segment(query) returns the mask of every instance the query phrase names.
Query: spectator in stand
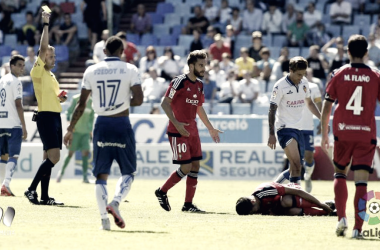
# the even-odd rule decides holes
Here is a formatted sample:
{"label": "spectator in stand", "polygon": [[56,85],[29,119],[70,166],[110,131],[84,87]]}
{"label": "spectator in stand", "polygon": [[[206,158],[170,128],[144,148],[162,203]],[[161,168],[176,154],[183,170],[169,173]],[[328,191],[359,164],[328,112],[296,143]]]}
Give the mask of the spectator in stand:
{"label": "spectator in stand", "polygon": [[98,39],[98,34],[100,34],[103,29],[103,25],[107,20],[107,16],[105,0],[83,0],[80,7],[83,15],[83,19],[87,26],[88,30],[88,38],[91,45],[91,49],[94,49],[94,47]]}
{"label": "spectator in stand", "polygon": [[0,5],[1,9],[7,12],[12,13],[17,12],[19,9],[19,1],[13,0],[1,0],[0,3]]}
{"label": "spectator in stand", "polygon": [[156,69],[156,71],[159,67],[158,66],[157,54],[155,49],[153,46],[149,46],[146,48],[146,52],[145,56],[140,59],[139,68],[140,73],[142,78],[145,78],[146,73],[148,73],[148,70],[152,67]]}
{"label": "spectator in stand", "polygon": [[303,17],[303,13],[301,12],[297,12],[296,18],[296,22],[295,22],[288,27],[288,31],[287,35],[288,41],[288,46],[291,47],[303,47],[307,46],[307,36],[309,29],[309,28],[304,22]]}
{"label": "spectator in stand", "polygon": [[239,35],[242,30],[242,26],[243,20],[240,15],[240,11],[239,8],[235,7],[232,10],[232,15],[228,21],[227,20],[227,24],[231,25],[233,26],[235,35]]}
{"label": "spectator in stand", "polygon": [[216,99],[217,87],[215,81],[210,80],[210,77],[209,72],[206,68],[203,79],[203,87],[205,102],[208,103],[213,104]]}
{"label": "spectator in stand", "polygon": [[[347,2],[351,4],[351,6],[353,13],[359,14],[357,13],[363,13],[364,11],[365,4],[366,0],[344,0]],[[376,1],[371,1],[374,2]]]}
{"label": "spectator in stand", "polygon": [[37,29],[33,21],[33,13],[30,11],[29,11],[25,13],[26,22],[18,33],[18,41],[22,43],[30,46],[34,46],[36,44],[35,37],[35,33]]}
{"label": "spectator in stand", "polygon": [[341,24],[346,24],[346,25],[351,23],[351,19],[352,7],[350,3],[346,1],[342,0],[336,0],[336,2],[331,5],[330,10],[330,15],[331,23],[340,25]]}
{"label": "spectator in stand", "polygon": [[[177,55],[175,55],[171,47],[166,47],[164,50],[164,54],[158,60],[158,65],[161,70],[161,77],[163,77],[166,81],[171,82],[176,76],[180,74],[182,67],[181,58]],[[167,89],[167,85],[166,88],[164,89]]]}
{"label": "spectator in stand", "polygon": [[123,14],[124,8],[124,4],[125,0],[112,0],[113,21],[113,34],[114,34],[119,31],[119,26],[122,14]]}
{"label": "spectator in stand", "polygon": [[282,31],[283,33],[287,33],[288,29],[288,27],[296,21],[296,11],[295,11],[293,3],[288,3],[286,8],[286,12],[283,14],[282,23]]}
{"label": "spectator in stand", "polygon": [[14,24],[11,18],[11,13],[3,10],[2,9],[0,14],[2,18],[1,17],[0,24],[0,29],[3,33],[4,35],[14,33],[14,29],[13,26]]}
{"label": "spectator in stand", "polygon": [[235,40],[236,38],[233,26],[231,25],[227,25],[226,28],[226,35],[224,39],[224,45],[230,48],[231,56],[233,57],[235,46]]}
{"label": "spectator in stand", "polygon": [[125,32],[121,31],[116,34],[117,38],[118,37],[122,40],[124,48],[124,57],[126,62],[136,65],[141,56],[139,51],[137,50],[136,45],[131,42],[127,41],[127,37]]}
{"label": "spectator in stand", "polygon": [[363,57],[363,62],[370,67],[374,68],[376,67],[375,63],[371,60],[369,58],[368,54]]}
{"label": "spectator in stand", "polygon": [[260,92],[259,82],[255,79],[251,78],[252,74],[252,72],[247,70],[242,71],[244,79],[243,77],[243,79],[239,81],[238,98],[236,98],[232,101],[235,102],[245,103],[249,103],[253,106],[253,103],[257,98]]}
{"label": "spectator in stand", "polygon": [[61,24],[57,30],[53,31],[54,33],[55,39],[57,44],[62,44],[68,47],[69,51],[69,61],[72,62],[76,59],[79,54],[79,42],[77,32],[77,26],[76,24],[72,22],[71,16],[69,13],[65,13],[64,16],[64,23]]}
{"label": "spectator in stand", "polygon": [[277,34],[281,32],[282,19],[282,15],[281,11],[277,9],[276,2],[272,1],[270,2],[269,3],[269,9],[268,11],[264,13],[261,28],[261,30],[265,33],[270,34],[268,33],[274,34],[272,33]]}
{"label": "spectator in stand", "polygon": [[334,37],[321,48],[321,52],[326,56],[329,62],[330,62],[334,59],[337,54],[337,47],[341,45],[344,46],[344,41],[342,37],[340,36],[338,37]]}
{"label": "spectator in stand", "polygon": [[380,15],[378,15],[376,20],[377,21],[373,23],[370,27],[370,34],[378,34],[378,31],[380,31]]}
{"label": "spectator in stand", "polygon": [[205,48],[209,48],[212,43],[214,43],[214,37],[217,33],[217,32],[214,26],[210,25],[207,29],[207,33],[206,34],[202,39],[202,43],[204,47]]}
{"label": "spectator in stand", "polygon": [[198,29],[194,29],[193,32],[193,38],[194,38],[192,42],[191,43],[190,48],[190,52],[194,51],[195,50],[201,50],[203,49],[203,45],[201,40],[200,33]]}
{"label": "spectator in stand", "polygon": [[322,15],[320,11],[315,9],[315,3],[313,2],[309,2],[307,9],[304,13],[304,18],[303,18],[306,25],[308,25],[310,29],[312,29],[316,28],[317,24],[319,24],[320,23],[322,19]]}
{"label": "spectator in stand", "polygon": [[231,18],[232,10],[229,6],[229,4],[228,0],[222,0],[221,3],[221,7],[219,11],[219,21],[222,25],[226,25],[229,19]]}
{"label": "spectator in stand", "polygon": [[182,33],[187,34],[192,34],[192,33],[194,29],[198,29],[201,30],[202,33],[205,34],[207,30],[207,27],[209,27],[209,22],[207,18],[203,15],[203,12],[200,5],[196,5],[193,10],[194,14],[194,17],[190,18],[186,27],[183,28]]}
{"label": "spectator in stand", "polygon": [[210,45],[209,50],[210,61],[215,59],[219,61],[223,60],[222,59],[222,55],[223,53],[227,53],[231,54],[230,48],[224,45],[224,40],[221,34],[216,34],[214,37],[214,43]]}
{"label": "spectator in stand", "polygon": [[264,48],[263,44],[262,43],[262,34],[260,31],[256,31],[252,33],[252,45],[249,49],[249,56],[255,60],[256,61],[262,60],[259,53],[262,48]]}
{"label": "spectator in stand", "polygon": [[375,36],[374,34],[370,34],[368,37],[369,46],[368,49],[368,55],[370,60],[373,61],[377,68],[378,67],[379,69],[380,63],[380,49],[375,43]]}
{"label": "spectator in stand", "polygon": [[213,5],[213,0],[206,0],[205,3],[205,4],[203,9],[204,15],[208,20],[210,23],[211,24],[217,23],[219,19],[219,11],[218,7],[214,6]]}
{"label": "spectator in stand", "polygon": [[[313,69],[309,68],[307,68],[306,70],[306,74],[305,78],[306,77],[309,83],[310,82],[317,84],[321,93],[324,93],[324,88],[323,84],[321,80],[313,76]],[[320,129],[320,128],[321,127],[317,128]]]}
{"label": "spectator in stand", "polygon": [[103,30],[102,33],[101,38],[102,40],[95,44],[93,52],[93,59],[95,65],[97,63],[104,60],[106,56],[103,50],[104,50],[105,43],[106,41],[109,37],[109,30]]}
{"label": "spectator in stand", "polygon": [[288,47],[283,47],[281,50],[279,58],[277,60],[274,64],[272,69],[272,73],[270,79],[274,81],[277,81],[288,73],[289,69],[289,60],[290,62],[289,55],[289,51]]}
{"label": "spectator in stand", "polygon": [[307,36],[308,36],[308,43],[313,45],[317,45],[321,47],[325,45],[326,43],[330,41],[331,37],[330,33],[326,31],[324,23],[318,22],[314,31],[310,31]]}
{"label": "spectator in stand", "polygon": [[266,47],[264,47],[260,52],[261,60],[257,61],[254,67],[254,70],[253,75],[255,76],[259,76],[259,78],[265,81],[269,81],[270,75],[271,77],[273,67],[276,61],[272,58],[270,56],[270,50]]}
{"label": "spectator in stand", "polygon": [[253,68],[255,64],[255,60],[253,58],[249,57],[248,50],[245,46],[240,49],[240,53],[241,57],[240,57],[235,60],[235,64],[238,71],[237,76],[237,80],[241,80],[243,77],[243,72],[244,70],[249,71],[251,71]]}
{"label": "spectator in stand", "polygon": [[145,12],[145,6],[142,4],[138,4],[137,7],[137,13],[136,13],[132,16],[131,25],[131,30],[134,34],[135,33],[142,35],[148,33],[152,32],[151,31],[152,26],[151,19],[150,15]]}
{"label": "spectator in stand", "polygon": [[343,45],[338,45],[337,48],[337,54],[330,64],[329,73],[333,72],[334,70],[339,68],[344,65],[349,63],[350,62],[348,58],[345,54],[347,54],[344,52],[346,52]]}
{"label": "spectator in stand", "polygon": [[225,72],[230,72],[230,70],[235,70],[235,65],[231,60],[232,56],[231,55],[227,53],[223,53],[222,56],[222,61],[219,62],[219,68]]}
{"label": "spectator in stand", "polygon": [[161,99],[164,95],[168,86],[168,84],[166,83],[164,78],[158,76],[156,68],[150,66],[149,71],[149,77],[144,80],[142,84],[142,88],[144,96],[144,102],[159,103],[161,102]]}
{"label": "spectator in stand", "polygon": [[226,75],[225,71],[220,69],[219,62],[218,60],[212,60],[210,63],[209,75],[211,80],[215,82],[218,90],[220,90],[220,87],[223,82],[226,81]]}
{"label": "spectator in stand", "polygon": [[239,82],[237,81],[236,80],[236,75],[234,70],[229,70],[228,73],[227,81],[226,81],[221,84],[221,88],[219,92],[219,103],[231,103],[234,98],[237,97],[238,90],[239,86]]}
{"label": "spectator in stand", "polygon": [[307,59],[309,68],[313,69],[313,76],[319,79],[325,84],[326,80],[326,78],[325,69],[329,69],[329,65],[327,61],[323,58],[323,56],[319,54],[320,48],[316,45],[312,45],[309,49],[309,56]]}
{"label": "spectator in stand", "polygon": [[[2,65],[0,71],[0,78],[11,72],[10,69],[10,63],[9,61],[3,64]],[[19,52],[17,50],[13,50],[11,53],[11,58],[16,55],[19,55]]]}
{"label": "spectator in stand", "polygon": [[37,58],[35,54],[34,48],[32,47],[28,47],[27,50],[27,57],[25,59],[24,75],[27,76],[31,75],[30,74],[31,69],[32,69]]}
{"label": "spectator in stand", "polygon": [[254,3],[255,5],[255,0],[247,0],[246,3],[246,8],[243,13],[243,22],[242,26],[243,30],[246,34],[251,34],[252,32],[260,30],[261,26],[261,22],[263,18],[263,13],[261,9],[255,8]]}

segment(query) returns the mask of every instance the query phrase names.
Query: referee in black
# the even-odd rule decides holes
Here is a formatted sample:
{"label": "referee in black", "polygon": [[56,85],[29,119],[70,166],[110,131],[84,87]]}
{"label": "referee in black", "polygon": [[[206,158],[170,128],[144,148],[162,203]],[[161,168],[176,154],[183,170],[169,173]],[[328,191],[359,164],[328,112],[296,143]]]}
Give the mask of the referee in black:
{"label": "referee in black", "polygon": [[[39,134],[43,144],[43,161],[38,170],[31,184],[24,194],[31,203],[38,205],[63,205],[63,203],[57,201],[48,194],[50,178],[52,169],[59,160],[62,147],[62,127],[60,114],[62,110],[61,103],[65,101],[68,97],[64,96],[59,97],[60,93],[59,84],[51,70],[55,65],[55,48],[49,45],[49,36],[48,32],[49,25],[50,13],[42,11],[43,28],[38,57],[31,71],[31,75],[35,93],[38,104],[38,112],[36,120]],[[41,199],[39,202],[36,188],[41,181]]]}

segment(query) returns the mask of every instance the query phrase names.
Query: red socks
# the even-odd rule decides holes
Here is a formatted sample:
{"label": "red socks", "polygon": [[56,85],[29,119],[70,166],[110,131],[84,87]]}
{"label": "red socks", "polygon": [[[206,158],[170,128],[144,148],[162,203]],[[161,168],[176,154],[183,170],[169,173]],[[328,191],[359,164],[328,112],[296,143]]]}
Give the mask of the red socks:
{"label": "red socks", "polygon": [[316,216],[323,216],[328,215],[328,212],[324,210],[316,209],[318,208],[314,208],[308,207],[310,208],[305,207],[307,208],[303,208],[303,211],[305,215]]}
{"label": "red socks", "polygon": [[[357,182],[355,183],[356,189],[354,201],[355,215],[355,222],[354,229],[356,229],[360,232],[361,232],[363,223],[363,220],[360,218],[359,213],[360,212],[363,210],[363,204],[360,205],[361,210],[359,210],[359,200],[365,196],[367,192],[367,182]],[[364,211],[366,207],[366,200],[364,200]]]}
{"label": "red socks", "polygon": [[194,197],[197,185],[197,178],[198,172],[190,172],[187,177],[186,186],[186,192],[185,203],[192,203],[193,197]]}
{"label": "red socks", "polygon": [[336,210],[337,208],[338,222],[342,217],[346,217],[346,203],[348,198],[348,194],[346,182],[346,174],[336,173],[334,176],[334,184],[335,202]]}
{"label": "red socks", "polygon": [[178,168],[177,170],[173,172],[164,184],[160,189],[161,191],[165,193],[180,181],[186,174],[185,174]]}

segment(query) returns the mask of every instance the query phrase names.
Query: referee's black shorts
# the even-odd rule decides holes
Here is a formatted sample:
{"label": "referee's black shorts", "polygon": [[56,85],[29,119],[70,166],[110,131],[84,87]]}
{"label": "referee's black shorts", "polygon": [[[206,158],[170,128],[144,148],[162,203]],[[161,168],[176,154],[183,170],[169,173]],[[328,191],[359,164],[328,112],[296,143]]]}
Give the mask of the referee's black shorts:
{"label": "referee's black shorts", "polygon": [[62,126],[60,113],[54,112],[48,112],[42,111],[44,112],[38,112],[37,125],[38,130],[41,140],[43,144],[43,150],[46,151],[53,148],[57,148],[62,149]]}

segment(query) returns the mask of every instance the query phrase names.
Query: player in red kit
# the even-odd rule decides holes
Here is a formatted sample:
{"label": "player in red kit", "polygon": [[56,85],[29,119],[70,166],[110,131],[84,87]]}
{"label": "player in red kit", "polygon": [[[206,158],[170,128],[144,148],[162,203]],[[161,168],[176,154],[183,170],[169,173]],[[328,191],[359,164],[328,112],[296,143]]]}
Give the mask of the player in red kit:
{"label": "player in red kit", "polygon": [[240,215],[260,214],[267,215],[308,215],[315,216],[332,215],[335,208],[334,202],[328,201],[324,203],[320,202],[317,198],[301,189],[299,185],[295,185],[292,183],[285,185],[273,182],[269,183],[264,183],[257,187],[253,194],[248,197],[243,197],[239,198],[236,204],[236,212]]}
{"label": "player in red kit", "polygon": [[334,115],[333,123],[334,145],[334,154],[333,159],[335,167],[334,184],[335,201],[337,210],[338,220],[336,231],[337,236],[344,236],[347,229],[346,204],[348,196],[346,181],[346,176],[348,171],[347,167],[351,161],[351,170],[354,171],[354,178],[356,189],[354,201],[355,215],[355,223],[352,236],[354,238],[362,238],[361,233],[363,222],[359,215],[359,199],[367,193],[367,183],[369,178],[369,174],[373,172],[372,163],[377,142],[376,139],[376,128],[374,112],[376,107],[377,100],[380,100],[380,71],[371,68],[363,63],[363,58],[367,53],[368,44],[366,38],[360,35],[352,35],[348,41],[348,54],[350,58],[350,63],[334,71],[331,79],[326,89],[326,95],[322,110],[322,147],[327,152],[329,145],[329,141],[327,127],[329,122],[332,106],[336,100],[338,102]]}
{"label": "player in red kit", "polygon": [[190,53],[187,59],[187,63],[189,67],[189,73],[178,76],[172,80],[163,100],[161,105],[169,119],[169,124],[167,130],[169,140],[173,154],[173,164],[179,164],[180,166],[177,170],[172,173],[163,186],[156,190],[155,194],[162,208],[167,211],[171,210],[167,196],[168,190],[178,183],[181,179],[187,175],[186,186],[186,193],[185,202],[182,211],[187,212],[204,212],[192,203],[194,195],[196,190],[198,174],[202,157],[201,144],[195,119],[197,114],[207,128],[214,142],[219,143],[220,141],[219,135],[222,131],[214,128],[210,122],[206,113],[202,105],[204,101],[203,84],[197,77],[204,77],[207,56],[204,51],[197,50]]}

